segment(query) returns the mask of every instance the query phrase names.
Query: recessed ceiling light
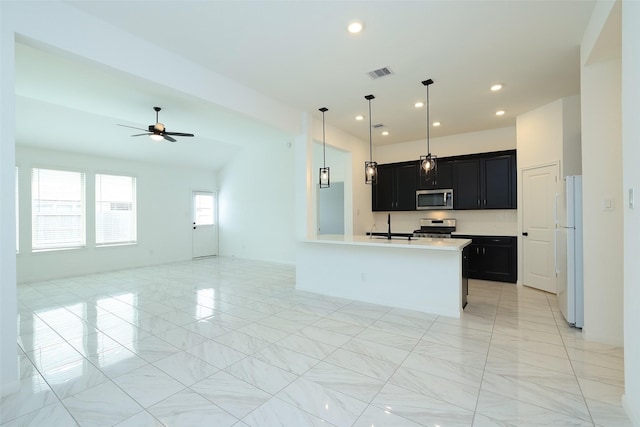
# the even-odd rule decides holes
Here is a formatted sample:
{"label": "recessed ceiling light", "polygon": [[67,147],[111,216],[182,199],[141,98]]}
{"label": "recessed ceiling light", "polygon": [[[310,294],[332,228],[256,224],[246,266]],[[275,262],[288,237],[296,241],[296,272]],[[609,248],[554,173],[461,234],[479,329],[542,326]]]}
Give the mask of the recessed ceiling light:
{"label": "recessed ceiling light", "polygon": [[497,116],[501,116],[505,114],[505,111],[503,110],[499,110],[495,113]]}
{"label": "recessed ceiling light", "polygon": [[420,102],[417,102],[413,105],[417,108],[420,108],[424,106],[424,103],[419,101]]}
{"label": "recessed ceiling light", "polygon": [[438,127],[442,124],[438,121],[436,121],[431,124],[435,127]]}
{"label": "recessed ceiling light", "polygon": [[389,134],[389,132],[387,131],[383,131],[382,134],[384,136],[388,136]]}
{"label": "recessed ceiling light", "polygon": [[503,87],[503,85],[501,84],[495,84],[490,87],[491,92],[492,91],[498,91],[502,89]]}
{"label": "recessed ceiling light", "polygon": [[353,21],[349,23],[348,27],[348,31],[353,34],[356,34],[362,31],[363,27],[363,24],[359,21]]}
{"label": "recessed ceiling light", "polygon": [[354,118],[359,121],[360,121],[364,119],[364,117],[365,116],[359,115]]}

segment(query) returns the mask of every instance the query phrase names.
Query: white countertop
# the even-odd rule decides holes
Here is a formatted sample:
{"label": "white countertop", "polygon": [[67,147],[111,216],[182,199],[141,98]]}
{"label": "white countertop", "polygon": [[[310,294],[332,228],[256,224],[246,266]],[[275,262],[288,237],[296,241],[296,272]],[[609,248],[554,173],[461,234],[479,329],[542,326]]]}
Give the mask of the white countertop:
{"label": "white countertop", "polygon": [[339,235],[323,235],[313,239],[309,239],[303,240],[303,242],[312,243],[335,244],[358,246],[390,247],[431,250],[459,251],[473,242],[468,239],[458,239],[454,238],[448,239],[418,238],[413,238],[409,240],[405,238],[396,238],[389,240],[383,237],[373,237],[358,235],[351,236]]}

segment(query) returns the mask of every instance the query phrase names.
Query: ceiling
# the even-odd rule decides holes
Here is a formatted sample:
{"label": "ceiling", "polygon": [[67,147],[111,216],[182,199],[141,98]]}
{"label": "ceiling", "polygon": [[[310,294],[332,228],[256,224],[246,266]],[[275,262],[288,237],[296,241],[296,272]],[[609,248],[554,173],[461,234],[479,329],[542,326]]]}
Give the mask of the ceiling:
{"label": "ceiling", "polygon": [[[431,128],[431,138],[514,125],[516,116],[562,97],[579,93],[579,45],[595,1],[179,1],[73,1],[68,4],[281,102],[295,110],[308,112],[319,118],[318,108],[327,106],[326,123],[367,141],[369,134],[366,94],[373,94],[372,123],[385,125],[373,133],[373,145],[424,139],[426,132],[425,108],[414,108],[414,102],[426,100],[422,81],[430,77],[435,82],[430,88],[430,119],[443,125]],[[16,76],[18,141],[110,156],[165,160],[218,168],[245,145],[265,135],[285,141],[290,137],[278,129],[168,88],[76,58],[62,56],[25,45],[17,45]],[[129,130],[114,125],[120,123],[144,128],[155,122],[154,105],[162,106],[160,118],[169,131],[192,132],[197,137],[174,144],[155,144],[151,150],[147,137],[131,140]],[[394,73],[373,81],[366,72],[388,66]],[[345,26],[354,19],[364,23],[364,30],[356,36],[348,33]],[[488,89],[493,83],[503,83],[504,89],[494,93]],[[499,118],[494,113],[500,108],[507,112]],[[354,120],[359,113],[365,116],[365,121]]]}

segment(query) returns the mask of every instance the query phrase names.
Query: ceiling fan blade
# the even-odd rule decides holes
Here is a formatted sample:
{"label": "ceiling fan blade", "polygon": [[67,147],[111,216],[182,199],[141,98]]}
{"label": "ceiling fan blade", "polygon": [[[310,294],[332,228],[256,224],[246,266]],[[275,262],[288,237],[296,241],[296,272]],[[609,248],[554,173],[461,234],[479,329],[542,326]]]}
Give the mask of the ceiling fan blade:
{"label": "ceiling fan blade", "polygon": [[173,132],[164,132],[165,135],[169,135],[187,137],[194,137],[194,134],[189,133]]}
{"label": "ceiling fan blade", "polygon": [[144,131],[148,131],[146,129],[130,126],[121,124],[117,124],[118,126],[130,128]]}
{"label": "ceiling fan blade", "polygon": [[171,142],[177,142],[177,140],[173,138],[172,137],[165,134],[161,135],[167,140]]}
{"label": "ceiling fan blade", "polygon": [[142,134],[138,134],[130,135],[133,137],[149,135],[151,135],[151,133],[140,133]]}

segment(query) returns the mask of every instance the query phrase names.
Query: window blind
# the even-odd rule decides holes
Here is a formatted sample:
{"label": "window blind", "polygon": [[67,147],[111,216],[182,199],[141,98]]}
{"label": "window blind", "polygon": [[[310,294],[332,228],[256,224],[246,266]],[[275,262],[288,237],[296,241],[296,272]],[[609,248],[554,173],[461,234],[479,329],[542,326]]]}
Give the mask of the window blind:
{"label": "window blind", "polygon": [[136,210],[136,178],[129,176],[121,176],[101,174],[96,174],[96,245],[106,245],[135,243],[137,239]]}
{"label": "window blind", "polygon": [[85,205],[84,201],[85,175],[79,172],[39,169],[33,168],[32,173],[32,250],[64,249],[85,246]]}

